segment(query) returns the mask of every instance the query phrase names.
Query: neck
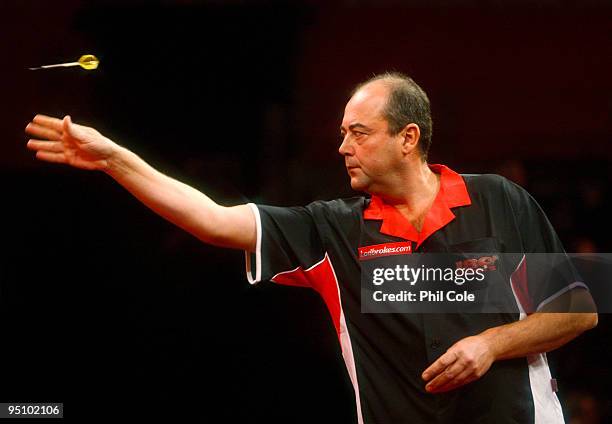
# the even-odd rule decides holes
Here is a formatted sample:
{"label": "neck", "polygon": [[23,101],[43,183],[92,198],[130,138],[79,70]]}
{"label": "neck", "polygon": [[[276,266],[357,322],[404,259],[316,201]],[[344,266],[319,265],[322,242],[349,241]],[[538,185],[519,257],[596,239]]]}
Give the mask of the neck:
{"label": "neck", "polygon": [[397,177],[390,188],[383,193],[372,193],[381,197],[387,203],[399,208],[416,209],[421,209],[425,205],[431,204],[436,196],[439,188],[439,175],[431,171],[426,162],[418,160],[419,162],[405,168]]}

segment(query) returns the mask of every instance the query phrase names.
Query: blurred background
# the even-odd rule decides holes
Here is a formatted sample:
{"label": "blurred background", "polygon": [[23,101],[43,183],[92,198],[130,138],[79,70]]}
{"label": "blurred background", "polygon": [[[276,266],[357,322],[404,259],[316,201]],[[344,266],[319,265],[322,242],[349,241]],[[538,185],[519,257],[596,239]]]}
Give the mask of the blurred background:
{"label": "blurred background", "polygon": [[[287,206],[352,195],[339,153],[338,128],[351,87],[378,72],[394,70],[409,74],[426,90],[432,102],[434,133],[429,162],[446,164],[460,173],[500,173],[527,188],[544,208],[569,252],[610,252],[612,97],[612,3],[592,0],[346,1],[39,1],[1,1],[0,6],[0,47],[2,104],[0,171],[1,194],[0,321],[2,332],[0,401],[64,401],[68,418],[166,417],[206,422],[354,422],[354,399],[335,334],[324,305],[314,291],[270,285],[249,286],[244,275],[243,253],[210,248],[150,212],[107,176],[37,161],[25,147],[24,127],[35,114],[71,115],[74,121],[91,126],[134,151],[158,169],[197,188],[226,205],[250,201]],[[567,420],[573,424],[612,422],[612,319],[602,313],[598,327],[549,355]],[[32,72],[27,67],[74,61],[85,52],[97,55],[101,62],[97,71],[68,68]]]}

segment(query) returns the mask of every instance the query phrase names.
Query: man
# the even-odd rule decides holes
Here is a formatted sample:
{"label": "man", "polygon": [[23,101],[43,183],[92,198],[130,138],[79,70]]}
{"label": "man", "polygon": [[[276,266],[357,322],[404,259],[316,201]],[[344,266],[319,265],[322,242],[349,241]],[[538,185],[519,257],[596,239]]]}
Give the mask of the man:
{"label": "man", "polygon": [[[539,292],[535,307],[528,307],[522,292],[534,287],[538,277],[523,254],[535,252],[564,252],[558,239],[537,203],[522,189],[499,176],[460,175],[442,165],[428,165],[426,160],[432,132],[429,100],[421,88],[410,78],[396,73],[379,75],[358,86],[346,106],[340,130],[342,141],[339,152],[343,155],[353,189],[371,194],[371,199],[364,197],[313,203],[305,207],[281,208],[250,204],[223,208],[200,192],[155,170],[134,154],[90,128],[74,124],[68,115],[63,120],[37,115],[25,130],[40,139],[28,140],[28,148],[35,150],[37,159],[106,172],[153,211],[211,245],[246,250],[248,280],[252,283],[265,279],[281,284],[313,287],[325,300],[338,335],[347,369],[355,390],[358,423],[436,422],[560,423],[563,417],[544,353],[560,346],[597,324],[596,313],[543,313],[570,292],[577,298],[588,298],[588,292],[571,281],[563,281],[552,291]],[[506,285],[516,301],[516,313],[476,314],[366,314],[361,312],[360,283],[362,260],[359,249],[394,243],[403,246],[404,253],[447,252],[460,245],[463,251],[520,252],[522,256],[508,266]]]}

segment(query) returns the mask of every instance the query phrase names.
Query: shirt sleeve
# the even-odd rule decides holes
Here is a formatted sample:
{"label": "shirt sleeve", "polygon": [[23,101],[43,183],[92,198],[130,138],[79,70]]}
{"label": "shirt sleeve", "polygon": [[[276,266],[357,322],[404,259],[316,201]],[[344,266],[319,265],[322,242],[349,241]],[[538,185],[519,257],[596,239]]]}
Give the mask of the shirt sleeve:
{"label": "shirt sleeve", "polygon": [[[512,276],[511,281],[516,296],[522,301],[525,312],[536,312],[563,294],[577,288],[588,289],[579,275],[550,222],[542,209],[536,201],[527,191],[512,183],[508,182],[511,186],[511,197],[519,231],[524,255],[519,262]],[[568,304],[557,312],[570,312],[572,305]]]}
{"label": "shirt sleeve", "polygon": [[[249,283],[254,284],[263,280],[271,280],[280,273],[288,273],[299,270],[306,270],[314,265],[324,257],[324,250],[322,240],[314,218],[311,206],[301,207],[280,207],[250,204],[256,219],[257,237],[255,252],[245,252],[246,262],[246,272]],[[297,283],[294,285],[306,285]]]}

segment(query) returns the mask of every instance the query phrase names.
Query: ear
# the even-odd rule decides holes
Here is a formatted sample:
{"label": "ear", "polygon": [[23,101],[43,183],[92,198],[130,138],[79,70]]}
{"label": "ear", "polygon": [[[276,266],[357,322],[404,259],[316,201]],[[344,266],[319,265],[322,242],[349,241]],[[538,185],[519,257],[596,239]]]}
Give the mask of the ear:
{"label": "ear", "polygon": [[411,123],[405,126],[399,134],[403,137],[402,144],[402,151],[404,154],[408,154],[415,150],[420,139],[420,129],[417,124]]}

